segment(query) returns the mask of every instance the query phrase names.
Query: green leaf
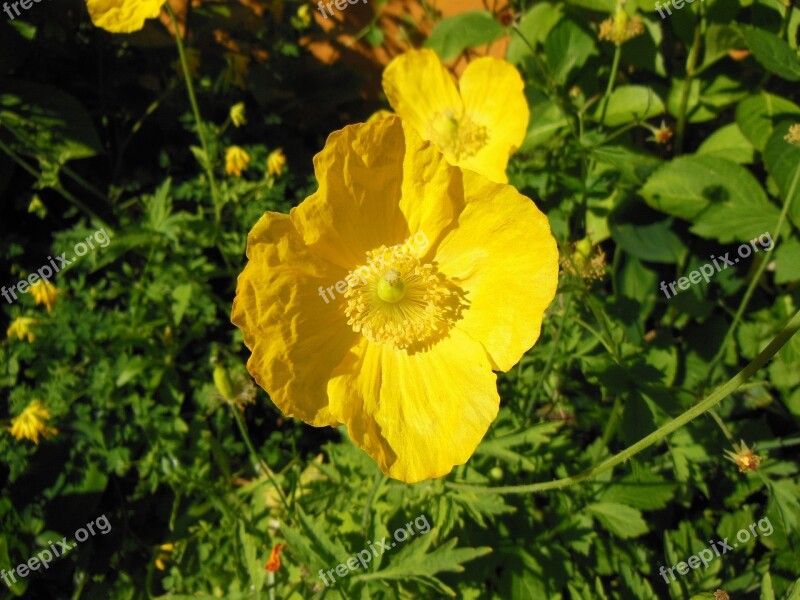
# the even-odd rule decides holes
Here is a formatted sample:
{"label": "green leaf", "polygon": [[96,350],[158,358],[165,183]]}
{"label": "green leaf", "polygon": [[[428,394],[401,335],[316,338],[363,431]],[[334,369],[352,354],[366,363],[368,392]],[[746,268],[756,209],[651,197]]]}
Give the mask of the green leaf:
{"label": "green leaf", "polygon": [[[547,65],[550,72],[557,81],[563,85],[567,82],[569,75],[574,69],[581,68],[596,51],[594,38],[582,27],[570,19],[565,18],[558,22],[550,32],[544,44]],[[565,52],[566,47],[569,51]]]}
{"label": "green leaf", "polygon": [[669,482],[660,477],[648,473],[638,480],[630,475],[625,478],[608,486],[597,496],[600,501],[608,503],[622,504],[644,510],[653,510],[665,508],[674,496],[677,487],[675,483]]}
{"label": "green leaf", "polygon": [[602,526],[611,533],[622,538],[631,538],[640,536],[649,531],[640,511],[623,504],[611,502],[599,502],[588,505],[585,510],[597,519]]}
{"label": "green leaf", "polygon": [[789,81],[800,81],[800,61],[795,51],[784,41],[774,34],[758,28],[750,27],[743,27],[742,31],[746,41],[753,55],[759,63],[772,73]]}
{"label": "green leaf", "polygon": [[796,226],[800,226],[800,147],[788,143],[784,138],[792,123],[787,121],[776,127],[765,148],[763,156],[763,160],[767,170],[779,187],[783,202],[792,202],[788,214]]}
{"label": "green leaf", "polygon": [[653,262],[669,264],[677,264],[685,253],[685,246],[681,239],[671,230],[672,219],[646,225],[641,225],[625,222],[617,222],[612,218],[610,222],[610,231],[613,238],[621,248],[633,256],[642,260]]}
{"label": "green leaf", "polygon": [[451,60],[467,49],[481,46],[489,43],[505,35],[506,31],[494,18],[489,11],[471,11],[444,19],[437,24],[426,41],[425,46],[432,49],[446,62]]}
{"label": "green leaf", "polygon": [[727,159],[740,164],[751,164],[755,158],[755,150],[752,144],[744,135],[736,123],[732,123],[718,129],[702,143],[695,154]]}
{"label": "green leaf", "polygon": [[647,179],[662,163],[659,159],[644,153],[631,150],[621,146],[600,146],[592,149],[592,153],[598,161],[611,165],[622,175],[623,179],[640,186],[644,184]]}
{"label": "green leaf", "polygon": [[613,13],[616,9],[617,4],[616,0],[567,0],[566,4],[577,6],[600,12]]}
{"label": "green leaf", "polygon": [[800,579],[797,579],[791,587],[787,592],[783,599],[784,600],[800,600]]}
{"label": "green leaf", "polygon": [[[612,127],[622,125],[635,120],[645,120],[663,114],[665,109],[664,103],[652,88],[635,85],[621,86],[614,90],[609,99],[604,124]],[[595,119],[600,120],[602,101],[597,103],[593,115]]]}
{"label": "green leaf", "polygon": [[775,600],[775,595],[770,574],[768,570],[764,575],[761,582],[761,589],[760,600]]}
{"label": "green leaf", "polygon": [[763,92],[747,98],[739,103],[736,110],[736,121],[742,132],[758,151],[763,151],[778,121],[790,119],[797,121],[800,117],[800,107],[787,99]]}
{"label": "green leaf", "polygon": [[525,58],[530,56],[531,50],[523,39],[533,46],[544,43],[549,33],[564,14],[563,5],[544,2],[535,5],[523,16],[518,25],[519,34],[512,32],[506,56],[506,60],[515,65],[521,64]]}
{"label": "green leaf", "polygon": [[800,240],[793,238],[782,240],[775,252],[775,260],[776,264],[775,273],[775,283],[782,284],[800,281]]}
{"label": "green leaf", "polygon": [[728,160],[706,156],[682,156],[663,166],[650,177],[645,185],[640,189],[640,193],[649,205],[656,209],[695,223],[691,230],[702,237],[713,238],[725,243],[737,240],[745,241],[772,229],[777,221],[779,211],[769,200],[758,182],[745,168]]}
{"label": "green leaf", "polygon": [[0,123],[11,131],[26,148],[27,153],[45,157],[59,164],[63,164],[72,159],[92,157],[101,151],[101,144],[89,115],[82,105],[76,99],[52,86],[21,80],[4,80],[0,97]]}

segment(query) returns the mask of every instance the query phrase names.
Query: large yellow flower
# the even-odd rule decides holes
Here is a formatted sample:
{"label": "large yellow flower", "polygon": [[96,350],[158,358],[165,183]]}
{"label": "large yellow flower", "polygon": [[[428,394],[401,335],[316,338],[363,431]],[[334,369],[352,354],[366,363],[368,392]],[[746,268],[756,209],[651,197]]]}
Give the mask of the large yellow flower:
{"label": "large yellow flower", "polygon": [[11,421],[10,432],[17,440],[28,439],[38,445],[40,435],[46,438],[59,432],[55,429],[47,427],[47,422],[50,418],[50,412],[43,406],[39,400],[33,400],[22,412],[22,413]]}
{"label": "large yellow flower", "polygon": [[36,305],[44,304],[49,312],[51,312],[53,307],[57,302],[57,298],[59,291],[55,286],[48,281],[40,279],[30,286],[30,290]]}
{"label": "large yellow flower", "polygon": [[456,465],[466,463],[496,415],[499,403],[494,370],[508,371],[537,340],[544,312],[556,292],[558,252],[545,215],[512,187],[448,165],[443,155],[395,116],[371,123],[354,125],[332,134],[314,161],[319,190],[286,215],[267,212],[248,235],[248,263],[239,278],[231,317],[252,353],[247,369],[284,413],[316,426],[346,424],[355,443],[370,454],[388,476],[409,482],[445,475]]}
{"label": "large yellow flower", "polygon": [[523,91],[524,84],[518,71],[509,63],[492,57],[482,57],[470,63],[459,80],[457,89],[452,77],[433,50],[412,50],[395,58],[386,68],[383,75],[383,88],[392,107],[399,116],[411,124],[421,136],[437,145],[450,163],[475,171],[496,182],[507,183],[506,169],[509,157],[522,143],[526,134],[530,113]]}
{"label": "large yellow flower", "polygon": [[86,0],[89,13],[94,25],[113,33],[129,33],[137,31],[143,28],[146,19],[158,17],[165,0]]}

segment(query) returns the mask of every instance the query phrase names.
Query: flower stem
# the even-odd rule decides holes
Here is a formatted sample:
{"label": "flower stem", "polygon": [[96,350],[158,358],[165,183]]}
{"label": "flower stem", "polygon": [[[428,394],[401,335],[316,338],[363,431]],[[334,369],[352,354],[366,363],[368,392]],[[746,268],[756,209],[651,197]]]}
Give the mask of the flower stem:
{"label": "flower stem", "polygon": [[219,225],[221,214],[221,207],[209,147],[206,138],[206,129],[200,113],[192,81],[185,50],[180,33],[179,23],[173,10],[168,1],[164,6],[172,22],[181,65],[187,89],[188,96],[196,124],[197,132],[203,151],[205,159],[202,165],[206,171],[209,181],[215,212],[216,221]]}
{"label": "flower stem", "polygon": [[615,45],[615,51],[613,59],[612,67],[607,86],[602,102],[602,107],[600,119],[600,126],[602,127],[604,123],[608,105],[614,86],[616,78],[618,73],[621,55],[621,45]]}
{"label": "flower stem", "polygon": [[517,486],[485,487],[454,483],[446,483],[450,488],[481,493],[517,494],[541,492],[548,490],[565,488],[577,483],[592,479],[629,459],[664,438],[714,407],[740,387],[770,360],[789,340],[800,328],[800,311],[798,311],[789,322],[763,350],[749,364],[730,380],[713,391],[704,399],[671,421],[634,444],[606,460],[578,474],[557,480]]}
{"label": "flower stem", "polygon": [[704,17],[704,13],[696,25],[693,43],[687,58],[686,71],[686,77],[683,87],[680,101],[678,117],[676,126],[675,145],[675,155],[681,154],[687,117],[688,100],[690,95],[692,82],[696,74],[697,64],[701,43]]}
{"label": "flower stem", "polygon": [[[769,262],[765,257],[760,263],[746,290],[732,322],[716,354],[710,362],[706,371],[706,384],[710,381],[715,369],[725,352],[727,345],[731,338],[749,303],[751,297]],[[775,248],[780,237],[781,230],[785,222],[800,179],[800,165],[798,165],[776,225],[772,248]]]}

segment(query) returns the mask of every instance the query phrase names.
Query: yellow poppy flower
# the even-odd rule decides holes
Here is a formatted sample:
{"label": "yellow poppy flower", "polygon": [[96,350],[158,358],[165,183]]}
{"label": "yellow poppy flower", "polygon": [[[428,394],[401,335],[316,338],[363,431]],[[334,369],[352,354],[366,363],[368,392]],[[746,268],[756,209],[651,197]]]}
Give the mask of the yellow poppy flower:
{"label": "yellow poppy flower", "polygon": [[354,442],[372,456],[386,475],[409,483],[444,475],[468,460],[497,414],[499,403],[494,370],[508,371],[537,340],[544,312],[557,287],[558,253],[546,216],[511,186],[494,183],[475,173],[450,166],[434,146],[422,140],[409,125],[394,116],[373,123],[354,125],[333,133],[314,161],[319,190],[286,215],[267,212],[248,234],[248,263],[239,278],[231,316],[252,353],[247,370],[284,413],[315,426],[346,424]]}
{"label": "yellow poppy flower", "polygon": [[7,337],[11,338],[16,335],[19,340],[27,339],[28,343],[34,343],[36,336],[31,327],[39,323],[36,320],[30,317],[17,317],[11,324],[7,330]]}
{"label": "yellow poppy flower", "polygon": [[436,144],[450,163],[475,171],[496,182],[507,183],[506,169],[509,157],[522,143],[526,134],[530,113],[523,91],[524,85],[519,73],[510,63],[491,57],[482,57],[470,63],[459,80],[457,89],[452,77],[433,50],[413,50],[395,58],[386,68],[383,75],[383,88],[394,111],[411,125],[423,138]]}
{"label": "yellow poppy flower", "polygon": [[30,286],[30,291],[34,299],[36,305],[44,304],[49,312],[51,312],[53,307],[57,302],[58,289],[48,281],[42,280],[40,279]]}
{"label": "yellow poppy flower", "polygon": [[286,162],[286,158],[281,148],[278,148],[268,155],[267,162],[268,175],[272,177],[277,177],[281,175]]}
{"label": "yellow poppy flower", "polygon": [[46,438],[59,432],[56,429],[47,427],[46,421],[50,419],[50,412],[43,406],[39,400],[33,400],[22,412],[22,413],[11,421],[10,433],[18,440],[27,439],[32,441],[38,445],[40,435]]}
{"label": "yellow poppy flower", "polygon": [[113,33],[131,33],[142,29],[147,19],[158,17],[162,7],[166,0],[86,0],[88,11],[94,25]]}
{"label": "yellow poppy flower", "polygon": [[232,146],[227,148],[225,158],[225,167],[226,173],[230,175],[241,176],[242,172],[247,168],[251,160],[249,155],[244,149],[239,146]]}

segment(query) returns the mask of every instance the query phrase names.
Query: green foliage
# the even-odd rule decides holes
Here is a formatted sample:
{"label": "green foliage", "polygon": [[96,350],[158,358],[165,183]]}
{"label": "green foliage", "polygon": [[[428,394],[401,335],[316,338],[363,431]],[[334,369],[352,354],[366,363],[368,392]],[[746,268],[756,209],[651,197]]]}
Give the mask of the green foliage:
{"label": "green foliage", "polygon": [[[330,132],[371,113],[356,75],[339,64],[322,71],[303,47],[301,17],[281,19],[269,10],[256,25],[233,4],[205,3],[193,9],[187,45],[202,57],[194,80],[203,124],[195,123],[172,40],[159,25],[122,39],[87,26],[83,12],[65,10],[0,24],[0,174],[2,250],[9,286],[104,227],[111,239],[57,274],[58,302],[49,312],[28,294],[3,309],[7,322],[24,315],[35,318],[33,343],[9,336],[1,345],[0,569],[9,570],[104,513],[113,529],[79,544],[70,554],[8,588],[13,597],[82,598],[530,598],[567,599],[712,598],[720,587],[736,598],[800,600],[800,464],[800,338],[795,337],[743,387],[708,414],[588,481],[534,494],[519,487],[569,477],[600,463],[672,421],[756,357],[797,310],[800,299],[800,149],[784,139],[800,119],[798,36],[800,11],[777,1],[688,3],[662,21],[650,0],[626,3],[625,10],[642,18],[643,34],[619,46],[596,39],[599,23],[618,9],[613,0],[515,3],[519,21],[505,27],[488,10],[463,13],[439,22],[425,43],[448,61],[509,36],[507,57],[522,73],[532,116],[524,142],[509,166],[510,180],[548,215],[563,258],[559,294],[547,313],[539,341],[510,372],[498,375],[501,412],[472,458],[446,478],[409,485],[387,480],[342,430],[316,429],[283,416],[246,373],[247,350],[228,317],[249,230],[266,210],[286,213],[316,188],[310,162]],[[775,529],[668,584],[658,573],[766,517]],[[658,289],[767,232],[775,244],[669,299]],[[424,514],[431,530],[419,533],[327,587],[319,576]],[[37,446],[9,435],[9,422],[36,398],[48,408],[56,432]],[[236,73],[231,49],[203,43],[217,30],[233,33],[242,47],[264,47],[268,58]],[[743,439],[764,459],[756,472],[742,472],[724,455]],[[241,178],[225,173],[224,149],[236,143],[252,157]],[[289,166],[277,177],[266,172],[267,155],[284,148]],[[248,125],[235,129],[227,113],[236,102],[246,103]],[[264,571],[270,550],[286,543],[277,573]],[[362,31],[373,46],[386,40],[375,20]],[[215,368],[231,382],[233,393],[215,388]],[[734,61],[728,51],[746,49],[751,55]],[[35,197],[45,208],[27,208]]]}

